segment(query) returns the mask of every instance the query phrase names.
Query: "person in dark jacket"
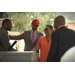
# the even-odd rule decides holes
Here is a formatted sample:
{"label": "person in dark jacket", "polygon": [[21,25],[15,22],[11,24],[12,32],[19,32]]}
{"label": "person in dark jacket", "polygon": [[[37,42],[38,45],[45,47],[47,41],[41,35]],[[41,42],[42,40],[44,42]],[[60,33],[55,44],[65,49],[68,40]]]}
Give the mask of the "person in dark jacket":
{"label": "person in dark jacket", "polygon": [[74,46],[75,46],[75,31],[74,31],[70,29],[65,26],[65,18],[61,15],[60,15],[56,17],[54,21],[54,27],[56,30],[52,32],[51,42],[51,46],[48,54],[47,61],[48,62],[53,62],[51,61],[56,62],[60,62],[60,60],[64,53],[70,48]]}
{"label": "person in dark jacket", "polygon": [[[8,29],[10,31],[12,27],[12,23],[11,20],[7,19],[4,19],[2,23],[2,27],[0,29],[0,51],[17,51],[16,49],[12,48],[9,47],[11,46],[9,42]],[[9,50],[9,49],[10,49],[11,50]]]}

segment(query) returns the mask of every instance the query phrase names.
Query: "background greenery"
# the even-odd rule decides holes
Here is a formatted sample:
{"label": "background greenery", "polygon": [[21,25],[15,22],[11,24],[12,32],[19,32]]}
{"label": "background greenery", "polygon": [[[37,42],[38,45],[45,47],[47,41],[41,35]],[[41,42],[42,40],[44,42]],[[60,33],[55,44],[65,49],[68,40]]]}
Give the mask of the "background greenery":
{"label": "background greenery", "polygon": [[[31,23],[33,19],[38,19],[40,22],[40,26],[38,28],[39,31],[43,32],[43,28],[44,30],[45,25],[49,24],[53,25],[54,19],[56,16],[61,14],[62,15],[67,16],[67,18],[71,20],[74,18],[72,16],[65,14],[67,13],[55,12],[0,12],[0,19],[4,19],[7,18],[11,20],[12,20],[13,24],[12,32],[13,31],[18,31],[23,32],[23,31],[31,29]],[[0,25],[1,27],[1,23],[0,21]]]}

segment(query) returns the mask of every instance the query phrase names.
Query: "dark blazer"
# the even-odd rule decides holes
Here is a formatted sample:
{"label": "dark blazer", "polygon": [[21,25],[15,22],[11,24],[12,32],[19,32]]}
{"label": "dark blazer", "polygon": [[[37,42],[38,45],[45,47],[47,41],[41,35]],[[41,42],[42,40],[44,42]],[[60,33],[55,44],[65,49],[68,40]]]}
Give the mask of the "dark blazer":
{"label": "dark blazer", "polygon": [[65,52],[70,48],[74,46],[75,46],[75,31],[72,30],[64,26],[61,27],[52,33],[52,37],[51,46],[48,54],[47,61],[47,62],[56,61],[54,62],[59,62],[60,60],[60,59]]}
{"label": "dark blazer", "polygon": [[[3,27],[1,27],[0,30],[0,51],[8,51],[9,47],[10,47],[9,38],[8,34],[5,28]],[[12,48],[11,47],[11,51],[18,51],[16,49]]]}
{"label": "dark blazer", "polygon": [[36,45],[40,37],[44,35],[40,32],[38,31],[36,31],[36,35],[37,33],[36,39],[32,45],[32,43],[30,38],[31,34],[31,30],[27,30],[29,31],[26,31],[20,35],[16,36],[10,36],[9,35],[10,39],[15,40],[19,40],[24,39],[25,45],[24,51],[29,51],[33,49]]}

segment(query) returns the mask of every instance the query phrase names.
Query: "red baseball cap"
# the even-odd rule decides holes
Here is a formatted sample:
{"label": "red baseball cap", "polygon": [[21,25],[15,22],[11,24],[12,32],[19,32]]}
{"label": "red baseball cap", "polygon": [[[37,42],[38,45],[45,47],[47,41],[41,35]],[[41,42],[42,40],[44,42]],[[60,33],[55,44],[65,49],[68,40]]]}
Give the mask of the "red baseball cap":
{"label": "red baseball cap", "polygon": [[33,25],[39,25],[40,24],[39,20],[35,19],[32,21]]}

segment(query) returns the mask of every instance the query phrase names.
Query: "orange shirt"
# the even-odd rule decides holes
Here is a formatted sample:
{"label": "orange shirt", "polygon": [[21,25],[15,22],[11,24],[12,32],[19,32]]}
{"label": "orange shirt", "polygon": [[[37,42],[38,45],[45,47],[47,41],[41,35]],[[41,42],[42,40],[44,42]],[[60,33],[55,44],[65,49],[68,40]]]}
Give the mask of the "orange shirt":
{"label": "orange shirt", "polygon": [[51,39],[50,40],[47,44],[47,40],[45,36],[44,36],[40,37],[40,38],[37,44],[38,45],[40,46],[40,57],[39,61],[42,62],[46,62],[49,50],[50,49]]}

